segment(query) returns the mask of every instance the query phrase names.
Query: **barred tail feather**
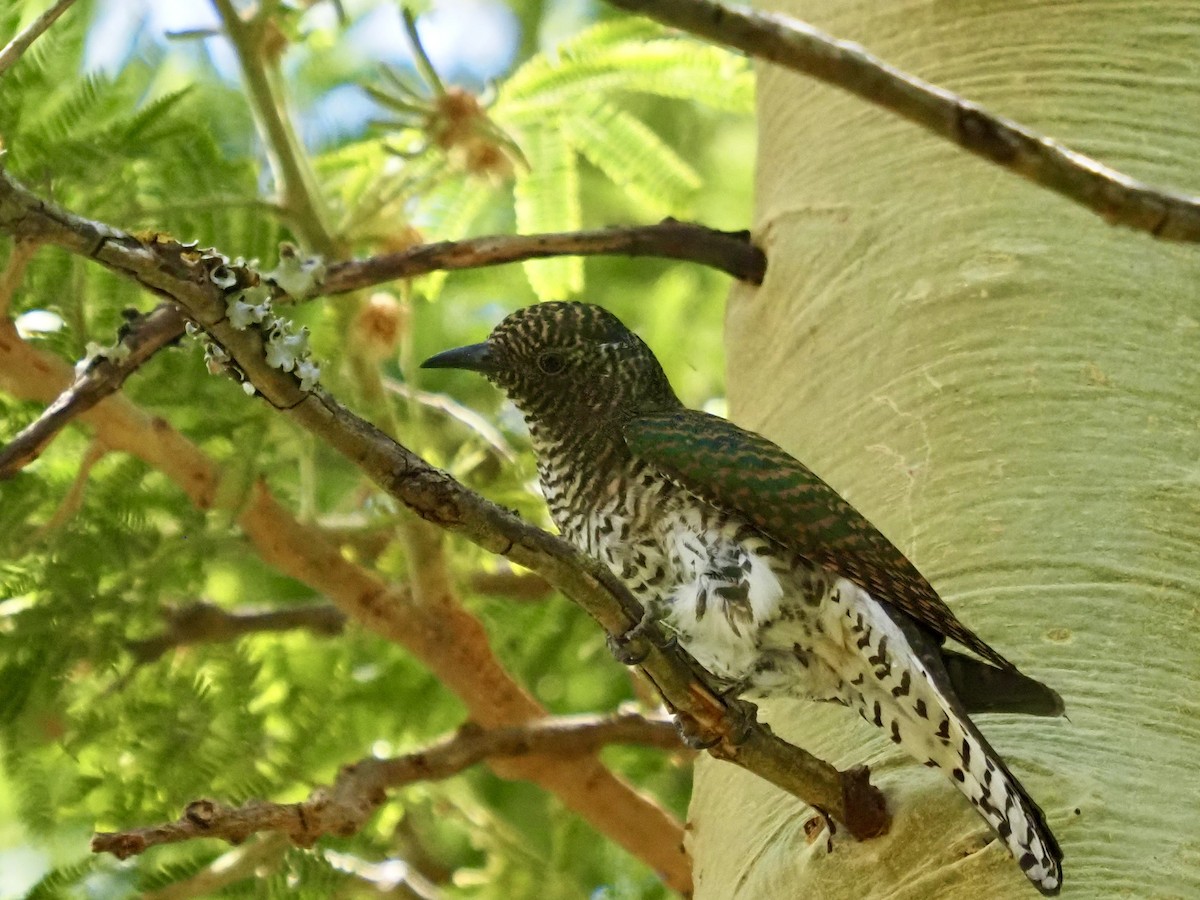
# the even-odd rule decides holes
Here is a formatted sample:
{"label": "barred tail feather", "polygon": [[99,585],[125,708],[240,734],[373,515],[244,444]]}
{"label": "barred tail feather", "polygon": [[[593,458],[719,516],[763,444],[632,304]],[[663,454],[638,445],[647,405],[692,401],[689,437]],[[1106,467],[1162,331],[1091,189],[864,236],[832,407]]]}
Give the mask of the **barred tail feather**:
{"label": "barred tail feather", "polygon": [[852,619],[850,629],[861,654],[872,667],[847,678],[850,701],[868,722],[889,732],[891,739],[928,766],[941,769],[963,793],[1006,846],[1030,882],[1045,896],[1058,895],[1062,882],[1062,852],[1039,807],[970,720],[951,687],[939,656],[915,651],[910,643],[908,629],[900,626],[875,600],[862,592],[862,604],[851,606],[867,615]]}
{"label": "barred tail feather", "polygon": [[927,765],[932,763],[945,772],[1002,840],[1026,876],[1041,893],[1048,896],[1058,895],[1062,885],[1061,850],[1046,822],[1043,812],[969,719],[956,715],[955,703],[942,696],[932,682],[930,693],[940,700],[939,724],[925,743],[928,751]]}

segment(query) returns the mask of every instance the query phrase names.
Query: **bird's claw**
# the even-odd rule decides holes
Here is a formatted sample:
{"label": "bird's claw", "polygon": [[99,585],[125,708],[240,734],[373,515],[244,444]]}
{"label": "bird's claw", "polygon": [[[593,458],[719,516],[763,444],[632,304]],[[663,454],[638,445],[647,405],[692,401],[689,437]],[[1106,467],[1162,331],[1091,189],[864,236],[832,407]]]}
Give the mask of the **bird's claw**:
{"label": "bird's claw", "polygon": [[606,639],[610,652],[621,663],[628,666],[638,665],[648,657],[653,647],[665,649],[677,645],[677,640],[673,634],[664,639],[653,627],[660,619],[653,609],[647,607],[639,621],[622,635],[609,634]]}
{"label": "bird's claw", "polygon": [[721,742],[722,738],[720,734],[714,734],[707,729],[703,728],[697,720],[688,714],[676,713],[675,718],[676,726],[681,739],[686,746],[693,750],[700,751],[708,750]]}
{"label": "bird's claw", "polygon": [[727,717],[730,724],[730,741],[735,745],[743,744],[757,724],[762,728],[767,728],[756,721],[758,709],[756,705],[748,701],[739,699],[735,696],[727,699]]}

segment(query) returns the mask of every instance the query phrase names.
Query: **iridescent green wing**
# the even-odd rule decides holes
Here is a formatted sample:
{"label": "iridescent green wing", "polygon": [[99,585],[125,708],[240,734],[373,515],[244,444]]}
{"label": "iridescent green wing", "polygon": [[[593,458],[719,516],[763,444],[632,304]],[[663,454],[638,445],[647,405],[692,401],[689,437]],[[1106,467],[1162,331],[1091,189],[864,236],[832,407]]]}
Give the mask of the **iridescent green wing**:
{"label": "iridescent green wing", "polygon": [[950,637],[1002,668],[1013,669],[1013,665],[960,622],[910,561],[872,524],[816,475],[774,443],[718,417],[692,410],[676,410],[639,417],[625,426],[624,436],[633,454],[658,468],[663,474],[714,506],[732,511],[782,545],[856,583],[877,599],[905,612],[938,635]]}

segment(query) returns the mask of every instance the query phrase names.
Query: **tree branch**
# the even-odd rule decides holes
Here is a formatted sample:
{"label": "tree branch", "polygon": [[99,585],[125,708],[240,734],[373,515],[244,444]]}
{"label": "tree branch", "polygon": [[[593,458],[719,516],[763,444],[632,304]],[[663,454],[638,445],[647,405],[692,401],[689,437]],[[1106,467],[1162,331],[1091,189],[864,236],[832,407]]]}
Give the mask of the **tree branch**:
{"label": "tree branch", "polygon": [[447,779],[484,760],[527,755],[576,756],[590,754],[611,743],[637,744],[667,749],[680,749],[678,734],[671,720],[627,713],[604,717],[581,716],[547,719],[512,728],[485,730],[470,724],[421,751],[388,759],[368,757],[343,768],[332,786],[315,788],[304,802],[284,804],[254,800],[235,808],[207,799],[191,802],[177,821],[120,832],[94,834],[91,851],[111,853],[122,860],[155,846],[200,838],[217,837],[238,845],[252,834],[267,831],[284,833],[295,845],[309,847],[325,834],[345,837],[357,833],[387,798],[387,792],[412,783]]}
{"label": "tree branch", "polygon": [[118,358],[95,358],[83,373],[77,375],[75,381],[48,406],[39,417],[20,432],[0,450],[0,481],[11,477],[38,457],[65,426],[120,389],[127,378],[155,353],[183,335],[185,319],[175,304],[164,303],[132,324],[120,343],[124,349]]}
{"label": "tree branch", "polygon": [[722,232],[696,224],[668,219],[656,225],[612,228],[566,233],[491,236],[421,245],[394,253],[331,265],[321,289],[324,294],[336,294],[437,271],[477,268],[562,255],[599,255],[650,256],[694,262],[709,266],[753,284],[761,284],[766,268],[766,256],[750,242],[749,232]]}
{"label": "tree branch", "polygon": [[52,6],[34,20],[21,32],[14,37],[0,52],[0,77],[15,64],[33,42],[39,38],[76,0],[58,0]]}
{"label": "tree branch", "polygon": [[336,635],[342,633],[347,619],[346,615],[331,604],[314,604],[254,612],[232,612],[210,603],[197,602],[165,611],[166,627],[159,635],[129,642],[128,649],[138,662],[143,664],[155,661],[169,650],[182,646],[230,641],[249,634],[304,629],[319,635]]}
{"label": "tree branch", "polygon": [[[236,329],[227,317],[224,296],[213,282],[212,270],[229,267],[223,257],[203,255],[166,239],[144,241],[102,224],[88,222],[38,198],[0,171],[0,228],[21,237],[35,237],[89,257],[157,294],[171,297],[223,347],[264,399],[335,448],[385,490],[423,518],[539,574],[581,606],[612,635],[624,635],[641,619],[641,608],[622,583],[599,562],[585,556],[563,540],[533,526],[481,497],[352,413],[319,388],[310,394],[301,390],[295,376],[268,365],[263,334],[259,328]],[[888,820],[883,797],[858,774],[844,775],[829,764],[777,738],[754,721],[745,704],[728,700],[708,686],[706,673],[680,648],[666,645],[660,630],[651,627],[641,667],[688,729],[707,744],[714,755],[742,766],[839,819],[857,837],[875,836],[887,829]],[[254,274],[239,270],[238,281],[248,283]]]}
{"label": "tree branch", "polygon": [[[656,225],[560,234],[517,236],[500,235],[414,246],[402,252],[332,265],[320,291],[329,294],[343,293],[438,271],[497,265],[556,255],[645,255],[685,260],[711,266],[750,283],[760,284],[765,272],[765,255],[749,241],[747,232],[721,232],[701,225],[667,220]],[[130,350],[118,360],[98,358],[85,373],[38,418],[0,450],[0,481],[35,461],[64,426],[121,387],[126,379],[157,351],[183,335],[185,319],[177,306],[168,302],[133,323],[121,343]],[[101,240],[105,226],[74,217],[72,227],[91,230],[95,240]],[[21,257],[14,256],[0,291],[24,271]]]}
{"label": "tree branch", "polygon": [[469,582],[473,592],[513,600],[530,602],[545,600],[554,592],[552,586],[541,577],[530,573],[510,571],[482,572],[471,575]]}
{"label": "tree branch", "polygon": [[251,878],[265,879],[279,868],[289,845],[285,835],[275,833],[230,849],[196,873],[157,889],[140,893],[139,900],[192,900],[216,895],[225,888]]}
{"label": "tree branch", "polygon": [[904,118],[978,156],[1007,169],[1098,214],[1108,222],[1146,232],[1158,238],[1187,242],[1200,242],[1200,198],[1153,188],[1013,121],[1000,117],[949,91],[926,82],[884,62],[853,42],[838,40],[805,23],[782,14],[762,13],[740,6],[728,6],[712,0],[608,0],[614,7],[633,12],[834,85]]}

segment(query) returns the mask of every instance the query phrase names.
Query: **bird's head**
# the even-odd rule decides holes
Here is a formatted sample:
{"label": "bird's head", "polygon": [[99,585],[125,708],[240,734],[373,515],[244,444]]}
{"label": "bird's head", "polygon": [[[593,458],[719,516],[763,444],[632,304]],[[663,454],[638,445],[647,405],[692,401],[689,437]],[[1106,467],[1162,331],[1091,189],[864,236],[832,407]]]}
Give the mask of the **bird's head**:
{"label": "bird's head", "polygon": [[504,319],[483,343],[452,349],[436,355],[421,364],[426,368],[456,368],[480,372],[503,390],[532,423],[577,428],[602,427],[620,423],[639,414],[680,405],[651,349],[616,317],[600,307],[583,303],[545,302],[516,311]]}

